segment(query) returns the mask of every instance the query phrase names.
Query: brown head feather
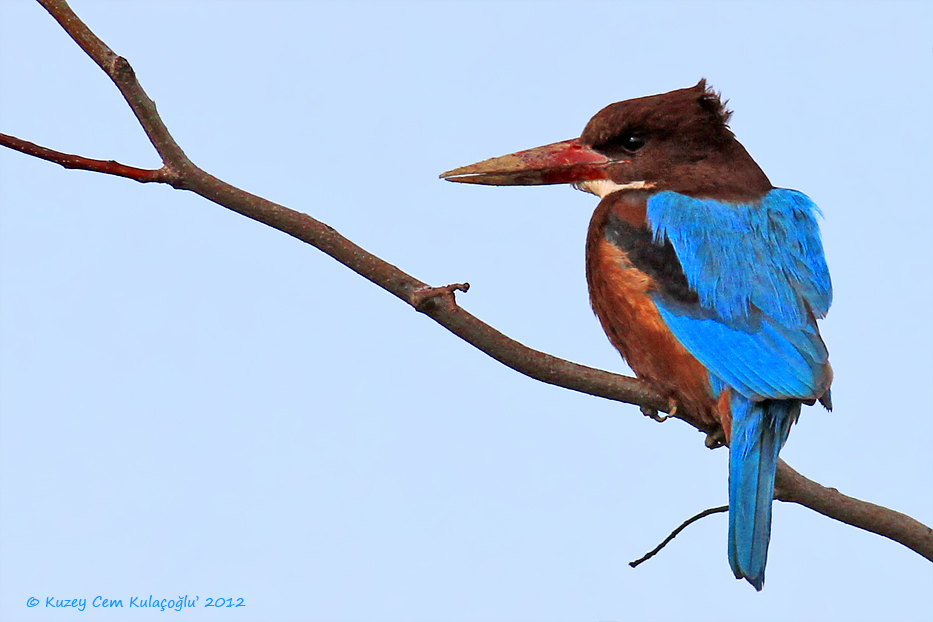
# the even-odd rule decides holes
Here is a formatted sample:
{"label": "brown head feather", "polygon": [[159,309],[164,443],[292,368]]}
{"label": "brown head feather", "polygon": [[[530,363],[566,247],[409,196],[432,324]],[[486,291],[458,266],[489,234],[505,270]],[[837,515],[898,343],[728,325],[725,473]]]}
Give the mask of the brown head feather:
{"label": "brown head feather", "polygon": [[595,115],[586,126],[581,136],[582,143],[618,161],[610,170],[612,181],[622,184],[644,181],[659,189],[668,189],[694,196],[738,201],[757,200],[772,187],[766,176],[737,140],[728,125],[732,113],[726,107],[719,94],[709,88],[704,79],[692,87],[611,104]]}

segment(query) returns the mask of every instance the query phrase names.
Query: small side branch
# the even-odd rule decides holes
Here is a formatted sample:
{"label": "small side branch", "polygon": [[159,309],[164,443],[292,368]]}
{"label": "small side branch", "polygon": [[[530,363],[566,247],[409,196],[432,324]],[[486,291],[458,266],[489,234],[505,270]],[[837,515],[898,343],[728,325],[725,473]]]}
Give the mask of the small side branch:
{"label": "small side branch", "polygon": [[122,164],[112,160],[100,160],[56,151],[16,137],[0,133],[0,145],[5,146],[28,155],[58,164],[67,169],[77,169],[107,174],[131,179],[140,183],[160,182],[174,185],[175,177],[164,167],[160,169],[141,169]]}
{"label": "small side branch", "polygon": [[634,568],[656,555],[659,552],[681,532],[691,524],[705,517],[713,514],[727,512],[730,506],[726,505],[708,509],[701,512],[687,520],[678,527],[656,547],[639,559],[629,563],[630,567]]}
{"label": "small side branch", "polygon": [[469,291],[470,283],[455,283],[440,287],[426,287],[413,290],[410,295],[410,303],[418,312],[426,312],[429,308],[433,306],[435,298],[440,297],[448,298],[451,303],[455,302],[454,291],[460,291],[465,292]]}

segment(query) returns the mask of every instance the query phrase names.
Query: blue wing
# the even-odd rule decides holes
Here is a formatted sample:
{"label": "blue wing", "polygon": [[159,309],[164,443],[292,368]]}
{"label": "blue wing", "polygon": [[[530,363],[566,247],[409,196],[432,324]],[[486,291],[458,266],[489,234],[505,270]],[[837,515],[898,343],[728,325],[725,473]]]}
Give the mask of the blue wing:
{"label": "blue wing", "polygon": [[698,199],[668,191],[653,195],[648,201],[647,217],[657,243],[671,242],[689,285],[698,294],[699,304],[685,304],[656,292],[653,298],[666,324],[686,348],[710,371],[714,384],[725,383],[750,400],[818,397],[829,387],[828,354],[816,326],[816,319],[825,316],[831,304],[832,290],[816,220],[820,210],[807,196],[793,190],[773,189],[757,204],[737,204],[708,199]]}

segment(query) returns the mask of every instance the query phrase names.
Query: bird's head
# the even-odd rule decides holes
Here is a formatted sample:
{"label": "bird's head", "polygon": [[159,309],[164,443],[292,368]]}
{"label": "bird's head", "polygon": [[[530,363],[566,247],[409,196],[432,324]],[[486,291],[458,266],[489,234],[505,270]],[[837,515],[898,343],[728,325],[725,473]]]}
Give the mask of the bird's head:
{"label": "bird's head", "polygon": [[602,197],[620,190],[639,189],[671,190],[694,196],[727,199],[758,199],[771,188],[770,182],[727,127],[730,115],[719,96],[702,81],[692,87],[611,104],[596,114],[587,124],[580,137],[487,160],[443,173],[440,177],[455,182],[491,185],[516,185],[569,184]]}

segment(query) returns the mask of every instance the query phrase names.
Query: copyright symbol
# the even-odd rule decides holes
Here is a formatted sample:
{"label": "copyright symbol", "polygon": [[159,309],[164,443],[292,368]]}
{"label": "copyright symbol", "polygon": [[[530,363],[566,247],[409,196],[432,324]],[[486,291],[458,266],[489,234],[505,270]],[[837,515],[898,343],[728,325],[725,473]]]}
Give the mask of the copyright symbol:
{"label": "copyright symbol", "polygon": [[36,598],[34,597],[30,597],[27,601],[27,606],[30,607],[34,607],[39,604],[40,601]]}

